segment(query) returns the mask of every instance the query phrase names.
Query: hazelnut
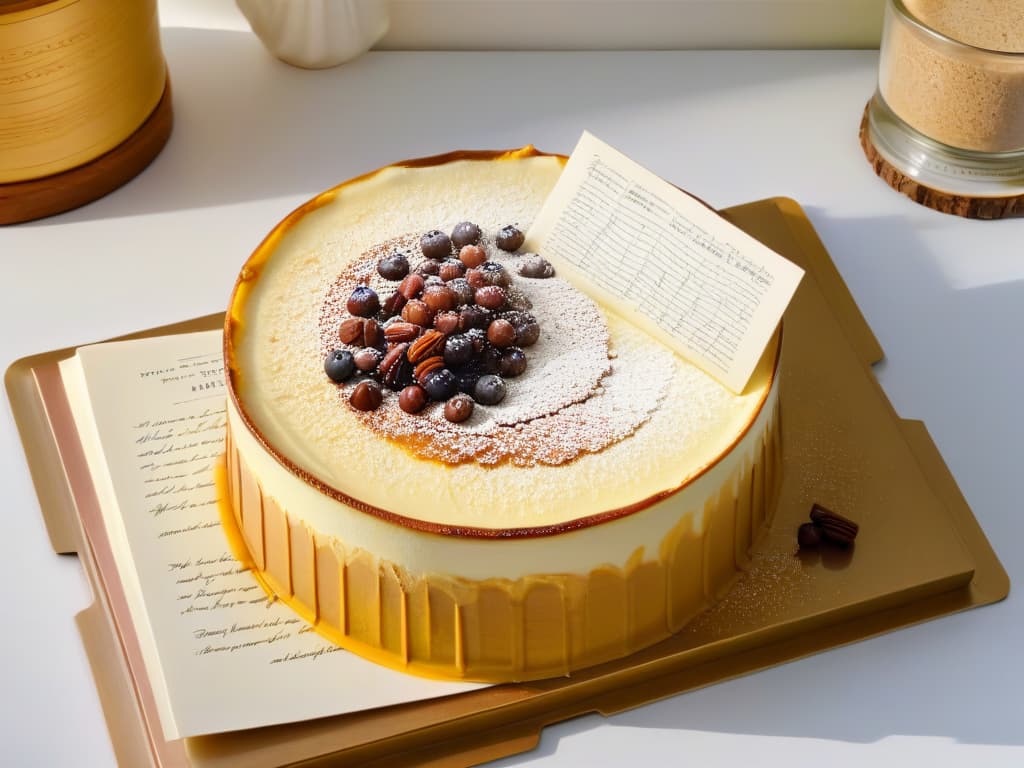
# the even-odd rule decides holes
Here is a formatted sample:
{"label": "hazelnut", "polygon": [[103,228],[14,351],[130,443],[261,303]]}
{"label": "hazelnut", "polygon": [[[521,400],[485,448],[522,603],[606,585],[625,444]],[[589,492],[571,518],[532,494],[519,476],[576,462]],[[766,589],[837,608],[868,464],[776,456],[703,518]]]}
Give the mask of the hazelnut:
{"label": "hazelnut", "polygon": [[489,326],[487,332],[487,338],[495,347],[504,348],[513,344],[516,338],[516,329],[509,321],[501,319],[495,319]]}
{"label": "hazelnut", "polygon": [[452,311],[439,312],[434,319],[434,328],[442,333],[447,335],[452,334],[458,331],[460,327],[460,314]]}
{"label": "hazelnut", "polygon": [[424,301],[417,299],[413,299],[408,302],[402,311],[401,316],[405,321],[425,327],[431,326],[433,320],[434,312]]}
{"label": "hazelnut", "polygon": [[404,412],[412,414],[419,413],[425,407],[429,400],[424,389],[419,384],[412,384],[402,389],[399,395],[399,406]]}
{"label": "hazelnut", "polygon": [[424,288],[421,299],[434,313],[451,310],[455,307],[457,302],[456,295],[446,285],[429,285]]}
{"label": "hazelnut", "polygon": [[500,308],[504,305],[506,298],[503,288],[496,285],[486,285],[477,289],[474,294],[474,300],[476,304],[490,310],[496,310]]}
{"label": "hazelnut", "polygon": [[374,348],[368,347],[360,350],[354,354],[354,361],[356,368],[363,372],[368,373],[373,372],[376,368],[383,356],[382,352]]}
{"label": "hazelnut", "polygon": [[482,247],[474,244],[462,246],[459,252],[459,260],[468,268],[474,268],[478,267],[487,260],[486,253]]}
{"label": "hazelnut", "polygon": [[465,394],[457,394],[446,402],[444,409],[444,415],[447,420],[453,423],[460,423],[468,419],[471,415],[473,411],[474,403],[471,397]]}

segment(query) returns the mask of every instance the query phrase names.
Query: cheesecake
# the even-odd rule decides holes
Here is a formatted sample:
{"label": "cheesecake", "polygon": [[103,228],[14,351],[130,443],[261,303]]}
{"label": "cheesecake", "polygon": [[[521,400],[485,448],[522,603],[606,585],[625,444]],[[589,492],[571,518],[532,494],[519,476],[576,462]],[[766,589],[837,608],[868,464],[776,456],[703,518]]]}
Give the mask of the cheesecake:
{"label": "cheesecake", "polygon": [[561,173],[566,159],[527,148],[505,152],[463,152],[394,164],[344,183],[303,204],[273,229],[241,269],[226,317],[227,438],[222,480],[224,526],[235,552],[271,595],[284,601],[336,644],[392,668],[428,676],[499,682],[555,677],[627,655],[668,637],[723,596],[740,577],[771,518],[782,465],[777,377],[782,332],[773,337],[743,393],[736,394],[561,278],[542,255],[522,252],[521,238]]}

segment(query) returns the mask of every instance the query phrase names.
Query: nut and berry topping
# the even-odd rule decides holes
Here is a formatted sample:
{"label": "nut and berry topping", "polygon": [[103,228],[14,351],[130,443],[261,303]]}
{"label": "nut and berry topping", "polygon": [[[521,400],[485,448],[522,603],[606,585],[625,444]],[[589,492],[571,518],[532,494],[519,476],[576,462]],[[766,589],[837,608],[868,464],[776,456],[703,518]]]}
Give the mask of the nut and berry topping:
{"label": "nut and berry topping", "polygon": [[500,229],[495,238],[495,243],[499,249],[509,252],[513,252],[519,249],[523,244],[525,240],[525,234],[515,226],[510,224]]}
{"label": "nut and berry topping", "polygon": [[[494,247],[484,242],[480,227],[470,222],[460,222],[449,235],[434,229],[420,237],[421,259],[412,252],[414,241],[407,240],[364,267],[344,306],[348,313],[337,325],[337,337],[346,348],[330,349],[323,362],[326,377],[338,384],[350,383],[347,391],[350,406],[359,411],[374,411],[386,402],[385,389],[400,393],[386,408],[414,415],[423,412],[432,402],[444,405],[424,418],[443,418],[456,425],[470,418],[476,405],[493,406],[503,401],[508,391],[505,379],[520,376],[528,369],[525,348],[539,339],[539,324],[529,311],[531,299],[514,285],[511,273],[502,263],[487,259]],[[499,247],[514,251],[522,245],[522,231],[508,226],[496,237]],[[517,270],[525,276],[548,276],[530,253]],[[395,283],[382,303],[375,289],[385,281]]]}

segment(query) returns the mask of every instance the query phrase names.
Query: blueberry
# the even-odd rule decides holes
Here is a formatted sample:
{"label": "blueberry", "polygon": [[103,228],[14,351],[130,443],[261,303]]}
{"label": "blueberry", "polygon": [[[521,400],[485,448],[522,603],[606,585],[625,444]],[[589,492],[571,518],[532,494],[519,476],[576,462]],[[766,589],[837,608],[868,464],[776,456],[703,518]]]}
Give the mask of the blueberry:
{"label": "blueberry", "polygon": [[476,385],[481,375],[479,371],[474,369],[468,369],[457,374],[457,385],[460,392],[472,395]]}
{"label": "blueberry", "polygon": [[433,230],[422,235],[420,241],[421,251],[426,259],[441,260],[448,258],[452,255],[452,242],[448,235],[438,230]]}
{"label": "blueberry", "polygon": [[445,367],[430,374],[426,379],[423,385],[426,392],[431,399],[435,401],[442,401],[446,400],[456,393],[458,389],[458,383],[454,374]]}
{"label": "blueberry", "polygon": [[395,281],[403,279],[409,272],[410,265],[407,257],[403,254],[399,252],[395,252],[384,258],[378,263],[377,270],[381,277],[386,279]]}
{"label": "blueberry", "polygon": [[493,405],[501,402],[504,398],[506,394],[506,387],[505,383],[501,377],[493,374],[485,374],[479,378],[474,388],[473,397],[477,402],[483,405]]}
{"label": "blueberry", "polygon": [[360,317],[372,317],[380,308],[380,304],[378,294],[371,288],[361,284],[354,289],[346,304],[346,308],[352,315]]}
{"label": "blueberry", "polygon": [[451,241],[458,249],[465,245],[474,245],[478,243],[481,236],[481,230],[479,226],[474,223],[467,221],[463,221],[456,225],[451,234]]}
{"label": "blueberry", "polygon": [[500,371],[501,375],[507,378],[515,377],[520,375],[526,370],[527,364],[527,359],[525,354],[521,348],[515,347],[509,347],[503,351],[500,366]]}
{"label": "blueberry", "polygon": [[501,369],[502,354],[501,350],[487,343],[481,351],[479,355],[479,365],[483,371],[489,374],[499,374]]}
{"label": "blueberry", "polygon": [[517,250],[524,243],[525,237],[523,232],[513,225],[507,225],[499,230],[495,239],[496,245],[501,249],[510,252]]}
{"label": "blueberry", "polygon": [[474,353],[474,346],[471,338],[460,334],[448,338],[445,344],[443,355],[445,364],[455,367],[463,365],[471,359]]}
{"label": "blueberry", "polygon": [[355,371],[355,365],[353,355],[350,351],[335,349],[327,355],[324,366],[325,372],[331,380],[338,383],[346,381],[352,376]]}

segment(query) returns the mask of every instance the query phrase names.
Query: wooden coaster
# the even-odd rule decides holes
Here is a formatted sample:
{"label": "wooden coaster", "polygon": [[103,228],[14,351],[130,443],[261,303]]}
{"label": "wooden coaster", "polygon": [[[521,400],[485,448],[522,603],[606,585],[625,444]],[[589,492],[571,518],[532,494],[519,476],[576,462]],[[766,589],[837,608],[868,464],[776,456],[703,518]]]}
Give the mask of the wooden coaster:
{"label": "wooden coaster", "polygon": [[875,173],[894,189],[920,204],[938,211],[968,218],[995,219],[1024,216],[1024,194],[1005,197],[974,197],[959,195],[929,187],[910,177],[884,159],[872,143],[868,126],[869,106],[865,107],[859,131],[859,137],[862,148]]}
{"label": "wooden coaster", "polygon": [[73,209],[95,200],[115,190],[139,174],[161,151],[169,138],[173,124],[171,89],[168,80],[161,98],[154,110],[142,125],[124,141],[115,148],[85,164],[60,173],[40,178],[0,185],[0,225],[13,224],[41,218]]}

